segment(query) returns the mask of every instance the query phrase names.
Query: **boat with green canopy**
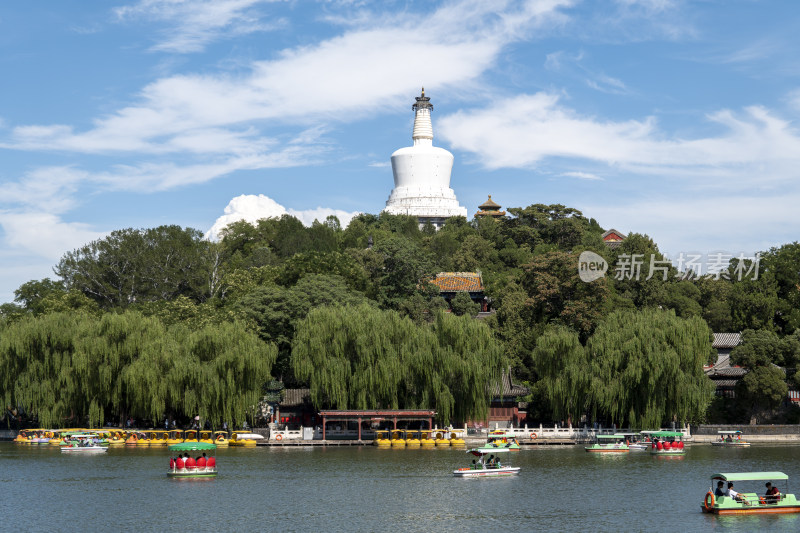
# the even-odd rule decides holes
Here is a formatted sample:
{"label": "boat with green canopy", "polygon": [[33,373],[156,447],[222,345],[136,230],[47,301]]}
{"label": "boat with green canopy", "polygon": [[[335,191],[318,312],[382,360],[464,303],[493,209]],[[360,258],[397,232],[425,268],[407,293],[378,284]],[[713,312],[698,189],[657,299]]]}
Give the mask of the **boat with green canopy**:
{"label": "boat with green canopy", "polygon": [[742,438],[742,431],[736,430],[718,430],[719,437],[718,440],[711,442],[711,446],[724,447],[729,447],[736,448],[749,447],[751,444]]}
{"label": "boat with green canopy", "polygon": [[506,465],[502,465],[499,460],[499,454],[505,454],[511,451],[507,448],[479,448],[466,451],[477,458],[472,463],[469,467],[460,468],[453,471],[453,475],[457,477],[500,477],[518,475],[520,471],[520,467],[513,467]]}
{"label": "boat with green canopy", "polygon": [[[747,473],[718,473],[711,476],[712,485],[706,494],[700,509],[705,513],[722,515],[735,514],[777,514],[800,513],[800,503],[796,499],[794,494],[789,494],[784,491],[788,488],[788,476],[781,472],[751,472]],[[734,482],[741,482],[742,486],[749,487],[764,481],[767,490],[763,497],[754,492],[738,492],[734,487]],[[784,492],[780,491],[772,482],[783,482]],[[716,483],[717,489],[713,488]]]}
{"label": "boat with green canopy", "polygon": [[613,434],[609,435],[601,434],[596,436],[596,442],[589,446],[585,447],[585,451],[591,453],[626,453],[630,451],[629,447],[626,443],[626,436],[622,434]]}
{"label": "boat with green canopy", "polygon": [[685,454],[685,446],[683,441],[684,433],[676,431],[645,431],[641,434],[649,436],[651,441],[650,454],[660,456],[681,456]]}
{"label": "boat with green canopy", "polygon": [[[208,443],[195,441],[170,445],[168,448],[171,452],[177,452],[177,457],[170,459],[170,467],[167,473],[168,477],[181,478],[209,478],[217,476],[216,460],[214,453],[217,445]],[[190,452],[194,453],[199,452],[202,454],[195,458],[190,456]]]}

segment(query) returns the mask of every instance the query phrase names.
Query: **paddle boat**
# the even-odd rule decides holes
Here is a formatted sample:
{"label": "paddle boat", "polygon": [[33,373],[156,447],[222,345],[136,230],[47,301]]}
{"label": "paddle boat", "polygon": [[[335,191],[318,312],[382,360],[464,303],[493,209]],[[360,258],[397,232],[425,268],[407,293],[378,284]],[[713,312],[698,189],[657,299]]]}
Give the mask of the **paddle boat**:
{"label": "paddle boat", "polygon": [[452,432],[451,431],[449,440],[451,446],[462,446],[462,447],[466,445],[466,443],[462,437],[456,432]]}
{"label": "paddle boat", "polygon": [[263,439],[262,435],[254,433],[242,432],[233,432],[232,436],[229,442],[229,446],[250,447],[255,447],[257,444],[257,440]]}
{"label": "paddle boat", "polygon": [[681,456],[685,454],[683,438],[683,433],[672,431],[654,431],[650,432],[643,432],[651,437],[650,454],[658,456]]}
{"label": "paddle boat", "polygon": [[424,431],[420,431],[420,443],[422,447],[435,447],[436,441],[430,437],[431,431],[422,430]]}
{"label": "paddle boat", "polygon": [[520,470],[519,467],[502,466],[500,461],[494,456],[511,452],[508,448],[479,448],[469,450],[466,452],[478,458],[473,461],[471,466],[453,471],[453,475],[457,477],[498,477],[518,475]]}
{"label": "paddle boat", "polygon": [[108,448],[109,447],[100,445],[99,440],[95,434],[87,433],[83,434],[74,434],[70,436],[71,439],[69,443],[63,444],[59,447],[62,453],[74,453],[87,454],[107,452]]}
{"label": "paddle boat", "polygon": [[406,447],[421,447],[420,435],[420,431],[406,431]]}
{"label": "paddle boat", "polygon": [[591,453],[627,453],[631,450],[625,442],[626,437],[621,434],[615,434],[607,435],[601,434],[596,436],[596,442],[591,445],[592,446],[585,447],[585,451]]}
{"label": "paddle boat", "polygon": [[487,442],[482,448],[507,448],[511,451],[520,451],[520,446],[515,435],[506,433],[504,430],[493,430],[488,435]]}
{"label": "paddle boat", "polygon": [[30,437],[29,432],[31,430],[23,429],[19,431],[17,435],[12,441],[16,444],[30,444]]}
{"label": "paddle boat", "polygon": [[[172,452],[176,452],[178,457],[170,458],[170,465],[166,476],[176,478],[211,478],[217,476],[217,472],[215,455],[216,445],[197,441],[192,441],[171,445],[167,448]],[[202,453],[202,455],[196,458],[191,456],[197,453]]]}
{"label": "paddle boat", "polygon": [[373,441],[373,445],[380,447],[391,447],[391,441],[389,438],[389,430],[375,430],[375,438]]}
{"label": "paddle boat", "polygon": [[178,444],[184,442],[183,434],[183,430],[177,429],[173,429],[169,431],[169,435],[167,439],[167,444],[169,445]]}
{"label": "paddle boat", "polygon": [[441,431],[437,431],[434,437],[435,446],[451,446],[450,440],[445,432]]}
{"label": "paddle boat", "polygon": [[[735,498],[728,495],[716,496],[714,487],[719,481],[723,482],[723,487],[727,487],[727,482],[766,482],[785,481],[784,486],[788,489],[788,476],[781,472],[752,472],[750,473],[719,473],[711,476],[712,485],[706,494],[700,509],[705,513],[722,515],[735,514],[775,514],[800,513],[800,503],[796,499],[794,494],[782,493],[776,486],[777,492],[770,495],[761,496],[753,492],[749,493],[739,492]],[[759,484],[759,490],[763,490]]]}
{"label": "paddle boat", "polygon": [[645,437],[640,433],[626,433],[622,432],[618,434],[625,436],[625,441],[631,451],[646,451],[650,449],[650,441],[645,442]]}
{"label": "paddle boat", "polygon": [[211,430],[201,430],[200,433],[199,441],[201,442],[210,443],[214,444],[213,438],[213,434]]}
{"label": "paddle boat", "polygon": [[407,443],[404,437],[404,432],[401,430],[392,430],[391,435],[390,442],[392,447],[405,447]]}
{"label": "paddle boat", "polygon": [[150,430],[149,435],[150,446],[168,446],[168,439],[169,435],[167,430]]}
{"label": "paddle boat", "polygon": [[184,432],[184,442],[199,442],[198,431],[199,430],[193,429],[189,429]]}
{"label": "paddle boat", "polygon": [[124,430],[118,429],[113,430],[109,431],[110,436],[108,439],[108,445],[112,447],[125,446],[126,435]]}
{"label": "paddle boat", "polygon": [[740,448],[743,447],[749,447],[750,443],[742,439],[742,431],[736,431],[718,430],[719,436],[718,440],[711,442],[711,446]]}
{"label": "paddle boat", "polygon": [[213,442],[218,448],[223,447],[229,447],[229,442],[228,435],[227,431],[216,431],[214,433]]}

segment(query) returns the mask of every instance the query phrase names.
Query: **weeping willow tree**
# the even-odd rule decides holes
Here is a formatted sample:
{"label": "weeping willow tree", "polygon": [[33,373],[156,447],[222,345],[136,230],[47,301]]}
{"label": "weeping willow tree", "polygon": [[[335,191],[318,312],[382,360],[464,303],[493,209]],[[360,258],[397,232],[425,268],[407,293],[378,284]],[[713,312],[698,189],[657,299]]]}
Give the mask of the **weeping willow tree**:
{"label": "weeping willow tree", "polygon": [[312,401],[316,406],[330,406],[340,409],[364,409],[435,408],[440,421],[448,424],[452,418],[460,420],[485,414],[488,404],[487,383],[500,375],[502,360],[499,347],[484,324],[469,319],[440,315],[433,326],[416,326],[411,320],[391,311],[382,311],[366,305],[351,307],[322,307],[314,309],[298,326],[293,345],[291,363],[297,378],[309,382]]}
{"label": "weeping willow tree", "polygon": [[91,426],[103,424],[106,416],[132,415],[136,418],[156,420],[168,413],[187,416],[198,414],[213,421],[241,422],[259,401],[262,384],[268,380],[277,352],[274,346],[265,344],[239,324],[212,325],[194,332],[178,327],[168,330],[158,319],[133,312],[107,314],[99,318],[78,313],[59,313],[23,319],[8,327],[0,337],[0,392],[7,405],[22,406],[44,426],[55,427],[82,425],[85,420]]}
{"label": "weeping willow tree", "polygon": [[564,419],[578,420],[585,412],[587,395],[590,383],[589,365],[584,347],[580,342],[578,335],[574,330],[561,326],[551,326],[538,338],[533,354],[533,369],[540,378],[536,385],[549,401],[555,420]]}
{"label": "weeping willow tree", "polygon": [[82,425],[87,418],[90,426],[103,424],[106,413],[121,408],[119,373],[136,358],[150,341],[154,324],[138,315],[106,315],[101,318],[79,313],[55,313],[21,320],[5,331],[0,342],[0,384],[6,404],[23,406],[29,414],[34,414],[42,425],[57,427],[64,425]]}
{"label": "weeping willow tree", "polygon": [[658,427],[663,423],[671,421],[692,421],[701,419],[713,396],[714,385],[703,373],[703,364],[708,360],[711,350],[711,333],[706,323],[698,317],[684,319],[676,317],[674,311],[647,309],[639,311],[625,310],[612,313],[598,327],[588,342],[587,349],[591,363],[591,382],[588,394],[588,403],[593,414],[605,415],[622,424],[628,423],[632,427]]}

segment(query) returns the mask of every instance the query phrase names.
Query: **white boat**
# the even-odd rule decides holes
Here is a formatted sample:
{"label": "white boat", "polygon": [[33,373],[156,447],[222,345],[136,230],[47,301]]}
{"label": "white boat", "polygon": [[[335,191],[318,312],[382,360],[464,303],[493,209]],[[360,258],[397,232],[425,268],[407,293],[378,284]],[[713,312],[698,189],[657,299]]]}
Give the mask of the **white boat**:
{"label": "white boat", "polygon": [[72,435],[69,443],[61,445],[60,448],[61,452],[66,453],[89,454],[107,452],[108,448],[100,445],[97,441],[97,436],[92,434],[85,434],[81,435]]}
{"label": "white boat", "polygon": [[453,475],[457,477],[495,477],[510,476],[519,474],[520,468],[518,467],[502,466],[499,460],[495,458],[495,454],[507,454],[510,450],[507,448],[481,448],[469,450],[466,452],[477,457],[473,462],[471,466],[453,471]]}
{"label": "white boat", "polygon": [[711,442],[711,446],[726,447],[733,447],[738,448],[745,447],[749,447],[750,443],[746,441],[742,438],[742,432],[739,431],[718,430],[719,438],[718,440]]}
{"label": "white boat", "polygon": [[619,433],[619,435],[623,435],[630,451],[647,451],[650,447],[650,442],[646,443],[642,441],[643,437],[641,433]]}

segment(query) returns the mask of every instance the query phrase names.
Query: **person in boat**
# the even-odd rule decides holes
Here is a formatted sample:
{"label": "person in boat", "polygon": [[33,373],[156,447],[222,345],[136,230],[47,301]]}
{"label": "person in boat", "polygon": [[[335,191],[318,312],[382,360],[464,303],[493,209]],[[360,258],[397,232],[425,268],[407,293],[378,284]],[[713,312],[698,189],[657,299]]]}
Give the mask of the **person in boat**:
{"label": "person in boat", "polygon": [[715,497],[726,496],[726,492],[724,488],[724,482],[720,480],[717,484],[717,487],[714,493]]}
{"label": "person in boat", "polygon": [[733,486],[734,486],[733,482],[728,482],[726,494],[725,495],[734,499],[735,501],[740,502],[742,501],[741,497],[738,492],[734,490]]}
{"label": "person in boat", "polygon": [[774,504],[778,502],[780,496],[780,492],[777,487],[772,486],[771,482],[767,482],[765,486],[766,486],[765,502],[768,504]]}

